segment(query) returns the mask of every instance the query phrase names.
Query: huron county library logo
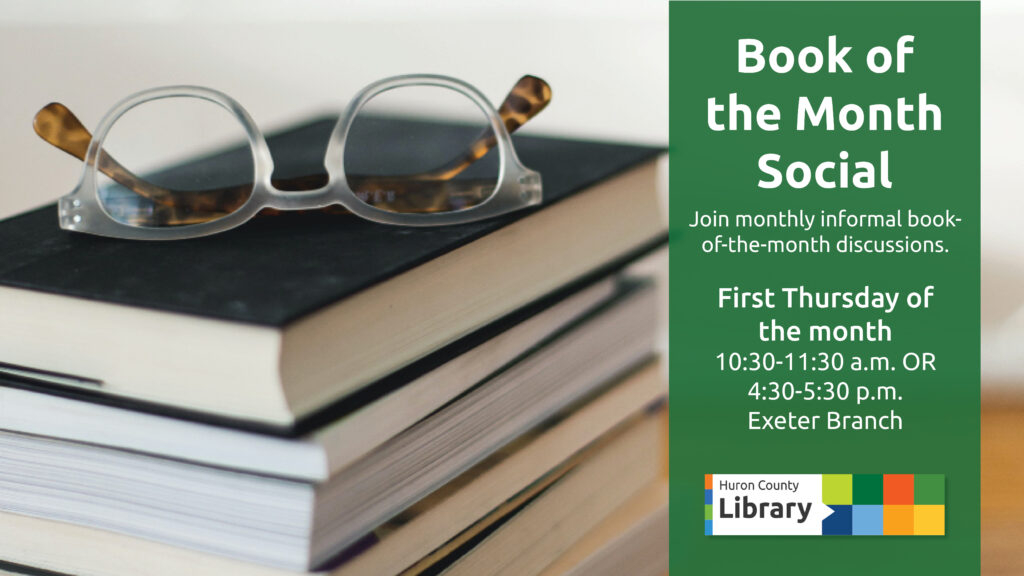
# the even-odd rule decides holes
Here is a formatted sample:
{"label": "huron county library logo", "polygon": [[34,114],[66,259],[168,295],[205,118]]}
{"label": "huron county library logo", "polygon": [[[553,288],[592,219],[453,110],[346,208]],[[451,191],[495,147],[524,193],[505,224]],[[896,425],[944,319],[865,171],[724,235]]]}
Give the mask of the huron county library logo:
{"label": "huron county library logo", "polygon": [[767,535],[940,536],[945,534],[945,476],[941,474],[706,474],[705,479],[705,535]]}

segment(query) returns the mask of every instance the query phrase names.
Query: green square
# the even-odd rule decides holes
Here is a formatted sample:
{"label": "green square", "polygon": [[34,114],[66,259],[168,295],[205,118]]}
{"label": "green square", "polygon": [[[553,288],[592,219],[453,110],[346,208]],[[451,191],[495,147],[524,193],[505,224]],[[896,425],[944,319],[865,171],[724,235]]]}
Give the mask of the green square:
{"label": "green square", "polygon": [[823,503],[827,505],[852,505],[852,475],[848,474],[822,474],[822,495]]}
{"label": "green square", "polygon": [[705,520],[712,520],[713,518],[713,505],[709,504],[708,504],[704,506],[705,510]]}
{"label": "green square", "polygon": [[853,477],[853,505],[880,505],[884,504],[883,497],[884,491],[883,474],[855,474]]}
{"label": "green square", "polygon": [[945,476],[941,474],[915,474],[914,479],[914,503],[917,505],[945,505]]}

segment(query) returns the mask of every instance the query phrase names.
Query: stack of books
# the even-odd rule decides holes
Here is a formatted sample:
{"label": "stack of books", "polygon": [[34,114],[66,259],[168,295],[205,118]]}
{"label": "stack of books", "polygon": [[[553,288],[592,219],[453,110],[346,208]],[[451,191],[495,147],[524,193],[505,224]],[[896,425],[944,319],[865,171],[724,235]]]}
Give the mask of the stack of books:
{"label": "stack of books", "polygon": [[[666,384],[657,353],[658,292],[645,272],[663,256],[668,230],[658,195],[658,148],[517,135],[517,152],[525,164],[544,174],[545,204],[536,209],[462,226],[412,229],[380,225],[337,214],[295,214],[255,220],[237,230],[198,240],[158,243],[120,241],[62,232],[52,205],[0,222],[0,569],[11,572],[108,576],[173,575],[282,575],[311,572],[338,575],[660,575],[667,571]],[[306,171],[305,159],[320,159],[334,120],[324,118],[269,138],[280,170]]]}

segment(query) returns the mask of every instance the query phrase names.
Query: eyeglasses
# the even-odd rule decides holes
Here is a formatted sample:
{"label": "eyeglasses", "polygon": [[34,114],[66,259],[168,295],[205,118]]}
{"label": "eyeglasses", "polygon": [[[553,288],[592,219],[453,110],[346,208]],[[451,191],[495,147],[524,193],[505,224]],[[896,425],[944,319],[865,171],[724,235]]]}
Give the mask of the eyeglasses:
{"label": "eyeglasses", "polygon": [[[93,136],[66,106],[52,102],[36,114],[33,128],[42,139],[86,163],[78,186],[59,201],[59,222],[62,229],[111,237],[144,240],[168,240],[201,237],[235,228],[253,217],[298,210],[345,212],[379,223],[408,226],[431,226],[459,224],[494,217],[542,202],[541,175],[521,165],[509,135],[541,111],[552,98],[548,83],[529,75],[520,79],[497,110],[473,86],[453,78],[431,75],[408,75],[388,78],[367,86],[354,97],[329,134],[322,172],[276,175],[267,141],[243,107],[227,95],[208,88],[188,86],[162,87],[139,92],[119,102],[104,116]],[[157,103],[184,105],[188,111],[158,109]],[[143,109],[163,127],[148,125]]]}

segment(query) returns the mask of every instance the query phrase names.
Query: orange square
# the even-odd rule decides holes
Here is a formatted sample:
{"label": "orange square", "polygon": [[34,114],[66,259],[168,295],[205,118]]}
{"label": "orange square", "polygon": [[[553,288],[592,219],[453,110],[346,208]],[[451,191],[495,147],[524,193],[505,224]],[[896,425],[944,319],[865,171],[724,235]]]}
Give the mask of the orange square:
{"label": "orange square", "polygon": [[945,505],[914,505],[914,535],[944,535],[945,521],[944,517]]}
{"label": "orange square", "polygon": [[883,505],[883,535],[914,535],[914,505]]}
{"label": "orange square", "polygon": [[914,474],[885,474],[883,481],[883,505],[914,505]]}
{"label": "orange square", "polygon": [[705,477],[705,490],[708,490],[713,489],[713,475],[711,474],[706,474]]}

